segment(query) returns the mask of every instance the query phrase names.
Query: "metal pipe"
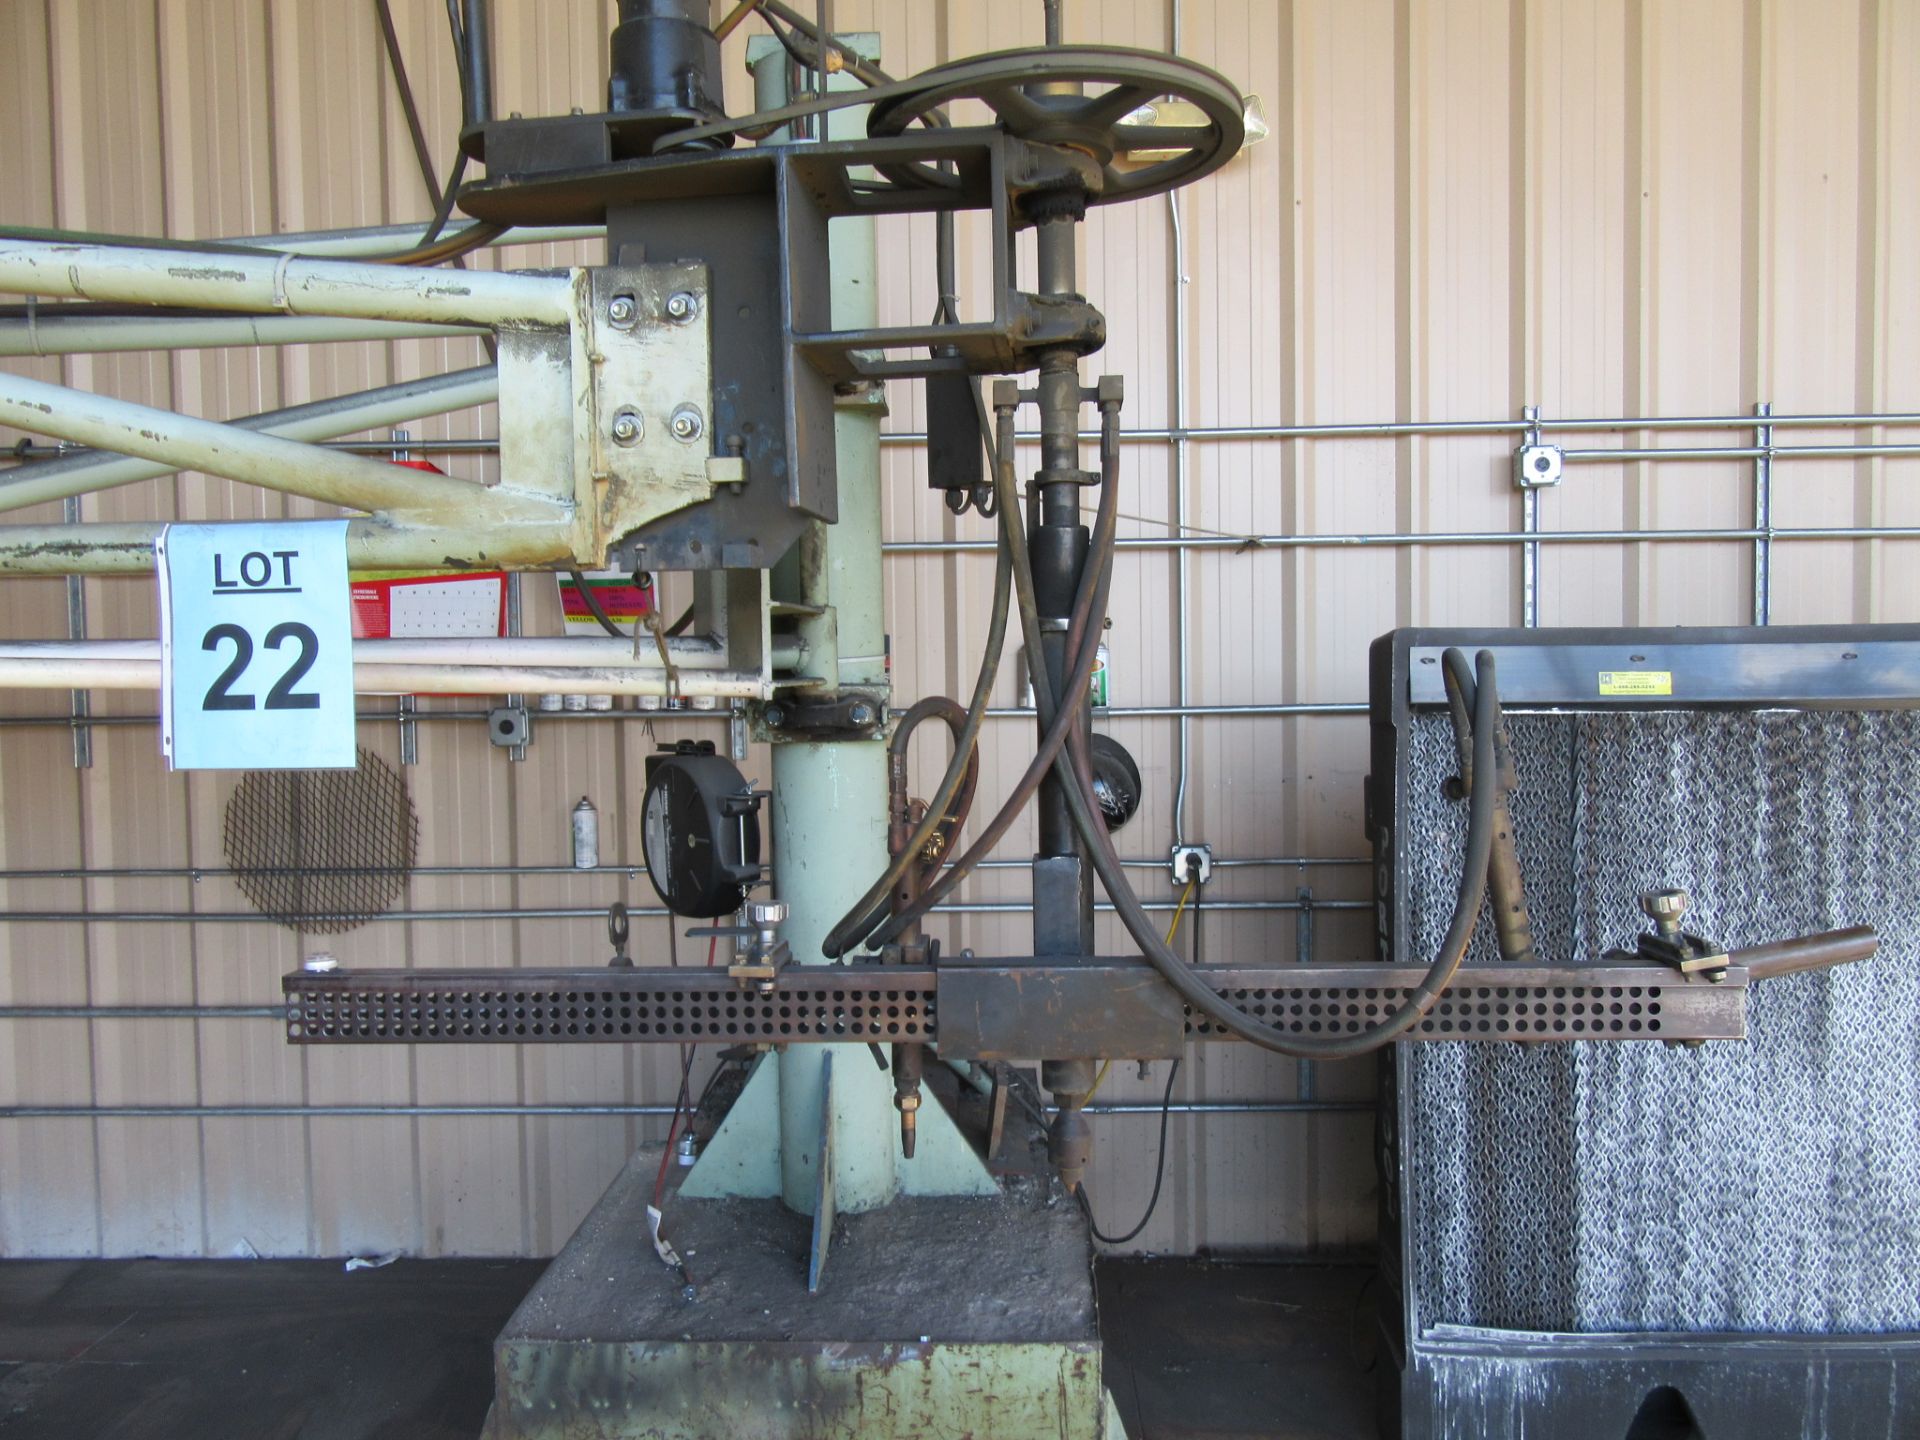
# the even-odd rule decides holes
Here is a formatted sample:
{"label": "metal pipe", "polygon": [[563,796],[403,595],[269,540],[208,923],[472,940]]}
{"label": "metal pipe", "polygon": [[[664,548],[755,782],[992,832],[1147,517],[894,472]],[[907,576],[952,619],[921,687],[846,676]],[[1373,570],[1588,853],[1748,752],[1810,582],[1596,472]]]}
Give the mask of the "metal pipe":
{"label": "metal pipe", "polygon": [[[1538,488],[1529,486],[1521,490],[1521,530],[1526,537],[1521,546],[1522,572],[1522,625],[1526,628],[1537,627],[1539,612],[1539,577],[1541,549],[1537,536],[1540,529],[1540,501]],[[1523,407],[1523,418],[1535,427],[1527,431],[1526,444],[1539,444],[1538,406],[1528,405]]]}
{"label": "metal pipe", "polygon": [[1362,1116],[1371,1116],[1377,1107],[1372,1100],[1177,1100],[1168,1106],[1159,1106],[1150,1100],[1138,1105],[1123,1099],[1081,1107],[1081,1113],[1090,1116],[1158,1116],[1163,1108],[1171,1116]]}
{"label": "metal pipe", "polygon": [[224,1005],[185,1006],[151,1005],[96,1006],[88,1005],[0,1005],[0,1021],[50,1019],[118,1020],[141,1019],[236,1019],[269,1018],[284,1021],[287,1014],[286,1005],[264,1006]]}
{"label": "metal pipe", "polygon": [[[399,467],[335,450],[306,446],[291,440],[0,371],[0,422],[163,463],[166,468],[197,469],[280,492],[368,511],[410,511],[434,507],[456,515],[484,500],[492,510],[504,502],[507,515],[561,514],[557,501],[500,488],[485,489],[452,477]],[[55,486],[47,499],[75,492]]]}
{"label": "metal pipe", "polygon": [[[497,694],[593,694],[666,696],[671,679],[664,670],[637,662],[619,666],[528,666],[355,662],[354,681],[358,694],[387,694],[463,692]],[[157,642],[139,642],[155,647],[151,660],[101,660],[0,654],[0,686],[65,689],[157,690],[162,682]],[[765,698],[773,689],[758,671],[690,668],[671,681],[673,694],[686,698]],[[29,647],[17,644],[4,648],[19,651]],[[375,642],[356,642],[356,649]]]}
{"label": "metal pipe", "polygon": [[[432,637],[354,640],[355,666],[372,667],[397,665],[496,669],[515,665],[660,671],[661,665],[654,646],[648,645],[636,655],[632,640],[607,636],[564,636],[556,637]],[[32,660],[125,666],[160,663],[161,643],[158,639],[104,639],[80,641],[0,641],[0,661]],[[667,638],[668,653],[676,669],[700,672],[726,670],[730,658],[720,645],[703,637],[676,636]],[[799,646],[791,642],[772,648],[776,668],[791,668],[800,660]]]}
{"label": "metal pipe", "polygon": [[1729,953],[1729,964],[1745,968],[1750,979],[1755,982],[1811,970],[1827,969],[1872,957],[1878,949],[1878,934],[1871,927],[1853,927],[1771,942]]}
{"label": "metal pipe", "polygon": [[464,0],[462,71],[463,116],[465,128],[483,125],[493,118],[491,82],[492,76],[492,51],[489,16],[490,10],[489,0]]}
{"label": "metal pipe", "polygon": [[363,319],[503,326],[569,324],[574,281],[568,277],[506,272],[463,271],[282,256],[277,259],[239,254],[0,240],[0,291],[67,298]]}
{"label": "metal pipe", "polygon": [[1920,444],[1863,444],[1850,445],[1751,446],[1688,448],[1610,448],[1562,451],[1562,459],[1569,463],[1602,463],[1636,461],[1698,461],[1802,459],[1831,459],[1885,457],[1920,457]]}
{"label": "metal pipe", "polygon": [[[1232,717],[1275,716],[1316,716],[1366,714],[1369,708],[1366,702],[1305,702],[1268,704],[1108,707],[1098,712],[1104,718],[1178,718],[1184,716]],[[987,713],[990,718],[1031,717],[1035,713],[1031,707],[991,708]]]}
{"label": "metal pipe", "polygon": [[[488,365],[444,375],[424,378],[225,422],[237,429],[275,436],[288,441],[310,441],[487,404],[497,401],[499,388],[497,367]],[[176,473],[167,463],[90,450],[85,454],[24,466],[0,477],[0,512]]]}
{"label": "metal pipe", "polygon": [[[454,511],[451,523],[400,523],[384,518],[365,517],[348,520],[348,561],[352,570],[411,569],[445,570],[447,557],[473,545],[479,505],[497,516],[502,499],[544,507],[552,518],[527,521],[507,518],[485,530],[487,561],[496,567],[549,569],[572,561],[572,523],[554,501],[456,481],[472,499]],[[79,529],[58,524],[0,526],[0,573],[21,575],[148,574],[154,569],[154,545],[166,522],[163,521],[90,522]],[[421,476],[425,473],[393,468],[393,474]]]}
{"label": "metal pipe", "polygon": [[[603,865],[586,869],[568,865],[480,865],[419,865],[408,867],[300,867],[283,872],[310,875],[334,873],[372,874],[401,873],[416,876],[540,876],[601,878],[611,876],[633,879],[644,873],[644,865]],[[73,881],[138,878],[229,879],[243,872],[227,867],[171,866],[131,866],[33,869],[0,869],[0,881]],[[1213,869],[1332,867],[1359,868],[1372,864],[1368,857],[1289,857],[1214,858]],[[1163,857],[1124,858],[1120,863],[1131,868],[1166,870],[1169,862]],[[977,863],[976,869],[1027,869],[1029,861],[988,859]],[[280,873],[255,867],[246,874]]]}
{"label": "metal pipe", "polygon": [[[71,924],[148,923],[281,924],[282,919],[255,912],[225,911],[40,911],[10,910],[0,917],[0,923]],[[507,907],[386,911],[367,917],[369,922],[432,922],[496,919],[531,920],[606,919],[606,907]],[[935,907],[937,913],[982,914],[1030,914],[1034,907],[1030,901],[947,902]],[[1299,900],[1208,900],[1207,912],[1290,912],[1301,908]],[[1315,911],[1341,910],[1371,911],[1373,902],[1360,900],[1312,901]],[[629,907],[629,915],[636,918],[662,918],[671,913],[660,907]],[[1169,912],[1177,908],[1174,900],[1141,902],[1145,910]],[[333,919],[332,914],[318,914],[294,919]],[[1097,911],[1112,910],[1111,904],[1095,904]]]}
{"label": "metal pipe", "polygon": [[[198,1118],[453,1117],[471,1116],[531,1117],[629,1116],[666,1118],[676,1113],[676,1106],[660,1104],[486,1104],[184,1105],[17,1105],[0,1107],[0,1119]],[[1177,1101],[1164,1108],[1173,1115],[1229,1114],[1370,1113],[1376,1108],[1373,1101],[1230,1100],[1226,1101]],[[1083,1106],[1083,1114],[1161,1114],[1161,1105],[1112,1102]]]}
{"label": "metal pipe", "polygon": [[[1472,421],[1316,426],[1191,426],[1123,431],[1122,444],[1304,439],[1389,438],[1400,436],[1523,433],[1529,428],[1524,422]],[[1650,417],[1540,423],[1542,432],[1571,430],[1710,429],[1752,428],[1752,417]],[[1796,424],[1812,428],[1896,428],[1920,424],[1920,416],[1893,415],[1808,415],[1769,417],[1772,425]],[[1773,447],[1767,454],[1821,458],[1845,458],[1888,453],[1883,447],[1865,446],[1786,447]],[[494,453],[500,448],[497,436],[470,439],[415,443],[415,449],[439,448],[467,453]],[[880,436],[884,447],[924,446],[925,432],[893,431]],[[1697,452],[1711,458],[1751,458],[1759,447],[1743,451],[1732,447]],[[1617,459],[1627,452],[1616,450],[1574,452],[1582,456]],[[339,442],[342,448],[385,449],[379,442]],[[1685,457],[1681,451],[1658,450],[1643,458]],[[1098,430],[1082,430],[1078,439],[1091,443],[1098,442]],[[1037,444],[1040,437],[1029,432],[1015,437],[1020,444]],[[450,333],[464,333],[472,327],[449,326]],[[31,446],[21,454],[34,455],[41,453]]]}
{"label": "metal pipe", "polygon": [[[1366,702],[1332,702],[1324,703],[1244,705],[1190,705],[1183,712],[1196,717],[1231,718],[1359,715],[1367,712]],[[649,722],[693,723],[730,721],[730,715],[719,710],[683,710],[543,711],[538,714],[538,723]],[[0,716],[0,728],[80,727],[159,724],[156,715],[92,715],[83,719],[60,715],[30,715]],[[361,711],[356,718],[359,723],[377,724],[481,721],[491,718],[487,710],[418,710],[403,717],[396,711]],[[1183,713],[1178,707],[1109,707],[1099,712],[1103,718],[1166,718]],[[1030,721],[1032,709],[1010,708],[987,711],[989,719]],[[1145,863],[1164,867],[1165,859]]]}
{"label": "metal pipe", "polygon": [[105,318],[60,315],[57,307],[30,313],[40,307],[31,307],[28,319],[0,319],[0,357],[287,345],[293,344],[438,338],[486,333],[481,327],[303,316],[159,317],[132,316]]}
{"label": "metal pipe", "polygon": [[[1303,548],[1353,549],[1416,546],[1482,546],[1540,544],[1592,544],[1748,541],[1765,536],[1776,541],[1856,539],[1920,539],[1920,526],[1888,526],[1884,527],[1818,527],[1758,529],[1749,527],[1679,529],[1651,531],[1615,530],[1543,531],[1531,533],[1503,531],[1400,533],[1281,534],[1124,538],[1117,541],[1117,549],[1154,551],[1180,549],[1249,551]],[[892,542],[885,547],[889,554],[992,554],[995,547],[991,541],[940,540]]]}
{"label": "metal pipe", "polygon": [[[1374,438],[1487,434],[1524,434],[1535,429],[1553,433],[1682,430],[1751,430],[1752,416],[1677,416],[1673,417],[1628,417],[1540,420],[1537,426],[1523,419],[1336,423],[1296,425],[1266,424],[1163,427],[1132,430],[1121,438],[1130,442],[1166,442],[1180,437],[1197,441]],[[1771,423],[1781,427],[1846,429],[1901,428],[1920,426],[1920,413],[1868,413],[1822,414],[1806,413],[1771,417]],[[882,436],[884,445],[925,443],[925,432],[893,431]],[[1024,432],[1016,437],[1021,443],[1038,443],[1039,435]],[[1097,441],[1098,431],[1082,431],[1081,440]]]}
{"label": "metal pipe", "polygon": [[[1215,425],[1128,429],[1119,436],[1123,444],[1300,439],[1385,438],[1474,434],[1521,434],[1535,428],[1523,420],[1487,420],[1305,425]],[[1752,416],[1698,416],[1694,417],[1632,417],[1540,421],[1537,428],[1543,432],[1726,429],[1753,429]],[[1809,414],[1769,416],[1771,426],[1838,429],[1920,427],[1920,414]],[[880,436],[883,447],[923,446],[928,439],[924,431],[887,431]],[[1775,448],[1770,454],[1811,452],[1822,458],[1856,454],[1857,446]],[[441,443],[487,451],[498,450],[497,437]],[[531,230],[514,230],[513,241],[573,237]],[[420,226],[390,227],[398,239],[414,239]],[[1079,432],[1080,441],[1097,444],[1100,431],[1091,429]],[[1017,434],[1018,444],[1037,444],[1041,437],[1035,433]],[[1711,452],[1740,458],[1735,450]],[[1601,451],[1592,453],[1615,457],[1619,451]],[[580,227],[599,235],[597,227]],[[287,236],[289,243],[301,237]]]}
{"label": "metal pipe", "polygon": [[[1772,427],[1764,423],[1755,427],[1756,446],[1766,452],[1754,459],[1754,526],[1761,533],[1753,542],[1753,623],[1757,626],[1768,625],[1770,617],[1772,530],[1773,524],[1771,456]],[[1770,413],[1770,403],[1762,402],[1756,406],[1756,416],[1765,417]]]}
{"label": "metal pipe", "polygon": [[[68,614],[68,638],[83,641],[88,635],[86,586],[81,576],[69,575],[64,579]],[[92,729],[76,723],[71,732],[73,765],[77,769],[91,768],[93,762]],[[70,692],[69,715],[75,721],[83,720],[92,713],[92,699],[89,691],[77,688]],[[74,525],[83,522],[83,509],[80,496],[68,496],[62,500],[62,517],[65,524]]]}
{"label": "metal pipe", "polygon": [[182,1105],[16,1105],[0,1107],[0,1119],[163,1118],[471,1117],[476,1116],[529,1117],[630,1116],[667,1117],[675,1114],[675,1106],[658,1104],[460,1104],[437,1105],[399,1104],[277,1105],[266,1104]]}
{"label": "metal pipe", "polygon": [[[431,220],[425,219],[402,224],[234,237],[213,242],[221,245],[281,251],[317,258],[351,258],[405,251],[416,246]],[[514,246],[604,239],[604,225],[518,227],[487,242],[491,246]],[[442,238],[456,241],[480,222],[456,218],[441,231]]]}
{"label": "metal pipe", "polygon": [[[1173,538],[1185,535],[1188,458],[1187,424],[1189,299],[1179,189],[1170,189],[1166,196],[1171,231],[1170,282],[1173,288],[1171,429],[1175,432],[1169,455],[1170,514],[1168,531]],[[1174,552],[1175,579],[1171,639],[1175,654],[1175,703],[1184,707],[1190,700],[1190,552],[1183,547]],[[1172,819],[1174,845],[1185,845],[1191,747],[1191,717],[1179,716],[1175,763],[1175,792]],[[1173,0],[1170,18],[1171,53],[1179,55],[1183,36],[1182,0]]]}

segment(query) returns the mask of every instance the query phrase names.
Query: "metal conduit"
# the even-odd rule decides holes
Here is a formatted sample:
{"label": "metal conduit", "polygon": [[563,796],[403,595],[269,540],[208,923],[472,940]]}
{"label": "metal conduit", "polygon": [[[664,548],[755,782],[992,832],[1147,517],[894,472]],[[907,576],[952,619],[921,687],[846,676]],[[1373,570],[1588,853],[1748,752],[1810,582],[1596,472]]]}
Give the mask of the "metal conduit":
{"label": "metal conduit", "polygon": [[[207,879],[232,878],[241,872],[223,867],[165,866],[132,867],[0,869],[0,881],[83,881],[101,879],[154,878]],[[606,865],[584,868],[567,865],[480,865],[413,866],[401,872],[415,876],[484,876],[615,877],[635,879],[645,872],[642,865]],[[1216,869],[1248,868],[1363,867],[1373,863],[1366,857],[1275,856],[1271,857],[1215,858],[1211,866]],[[293,873],[309,875],[333,873],[382,874],[380,867],[352,867],[350,871],[303,866]],[[1166,870],[1169,862],[1163,857],[1123,858],[1122,865],[1132,868]],[[979,861],[975,869],[1030,869],[1029,861],[1009,859]],[[254,870],[250,874],[277,872]]]}
{"label": "metal conduit", "polygon": [[[1578,418],[1533,422],[1522,419],[1331,424],[1174,426],[1123,430],[1122,443],[1230,442],[1267,440],[1429,437],[1542,433],[1574,433],[1687,430],[1754,430],[1754,416]],[[1920,454],[1920,446],[1872,446],[1868,445],[1674,450],[1568,450],[1563,457],[1573,463],[1639,459],[1712,459],[1808,456],[1816,458]],[[1768,415],[1767,422],[1772,427],[1831,429],[1900,428],[1920,427],[1920,413]],[[495,453],[499,447],[497,436],[410,442],[408,448],[426,453]],[[25,459],[84,453],[84,446],[27,444],[9,448],[8,453]],[[391,442],[337,440],[320,442],[330,447],[380,455],[392,449]],[[889,431],[879,437],[884,447],[925,445],[927,436],[922,431]],[[1038,434],[1022,433],[1015,438],[1019,444],[1039,444]],[[1082,442],[1098,443],[1098,431],[1081,431]]]}
{"label": "metal conduit", "polygon": [[[165,923],[282,924],[282,919],[254,912],[224,911],[14,911],[0,913],[0,922],[59,924]],[[555,907],[464,908],[387,911],[368,917],[368,923],[509,920],[606,919],[606,907]],[[1372,911],[1371,900],[1294,900],[1209,900],[1205,906],[1209,914],[1227,911],[1276,912],[1310,909],[1315,912],[1344,910]],[[970,901],[938,905],[933,913],[1026,914],[1032,911],[1031,901]],[[662,907],[628,907],[631,918],[664,918],[670,913]],[[1142,902],[1148,911],[1171,911],[1177,908],[1175,900]],[[1111,911],[1112,905],[1101,903],[1095,910]],[[331,919],[323,914],[298,918]]]}
{"label": "metal conduit", "polygon": [[[183,1104],[177,1105],[17,1105],[0,1107],[0,1119],[197,1118],[458,1117],[669,1117],[675,1113],[675,1106],[658,1104],[470,1104],[424,1105],[418,1104],[256,1105]],[[1164,1108],[1176,1115],[1330,1113],[1373,1113],[1373,1101],[1276,1100],[1229,1100],[1221,1101],[1176,1101]],[[1159,1103],[1106,1102],[1082,1106],[1083,1113],[1091,1115],[1161,1114]]]}
{"label": "metal conduit", "polygon": [[[1178,537],[1133,537],[1116,540],[1117,550],[1219,550],[1242,551],[1312,548],[1339,549],[1435,546],[1486,546],[1548,543],[1573,544],[1704,542],[1747,542],[1763,538],[1773,540],[1920,539],[1920,526],[1785,528],[1738,527],[1653,530],[1501,531],[1392,533],[1199,535]],[[883,547],[890,554],[994,553],[995,543],[985,540],[894,541]]]}
{"label": "metal conduit", "polygon": [[[1109,707],[1096,710],[1096,718],[1128,719],[1177,717],[1183,714],[1199,717],[1245,718],[1250,717],[1364,715],[1369,707],[1363,702],[1305,702],[1269,704]],[[98,726],[151,726],[160,723],[156,715],[0,715],[0,728],[90,728]],[[597,721],[711,721],[731,719],[727,711],[617,711],[535,712],[537,722],[560,718],[572,722]],[[358,723],[410,725],[425,722],[486,720],[486,711],[425,711],[361,713]],[[1031,719],[1034,713],[1030,708],[1008,707],[988,709],[990,719]]]}

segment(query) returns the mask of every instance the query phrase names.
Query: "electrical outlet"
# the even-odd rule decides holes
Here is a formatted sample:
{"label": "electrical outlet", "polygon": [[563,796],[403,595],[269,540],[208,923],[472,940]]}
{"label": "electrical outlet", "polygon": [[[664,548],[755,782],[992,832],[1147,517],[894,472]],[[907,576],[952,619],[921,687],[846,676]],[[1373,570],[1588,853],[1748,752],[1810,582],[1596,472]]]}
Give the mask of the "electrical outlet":
{"label": "electrical outlet", "polygon": [[1170,868],[1175,885],[1184,886],[1190,879],[1197,878],[1198,884],[1205,885],[1210,879],[1213,863],[1211,845],[1201,844],[1177,844],[1171,847],[1170,858]]}

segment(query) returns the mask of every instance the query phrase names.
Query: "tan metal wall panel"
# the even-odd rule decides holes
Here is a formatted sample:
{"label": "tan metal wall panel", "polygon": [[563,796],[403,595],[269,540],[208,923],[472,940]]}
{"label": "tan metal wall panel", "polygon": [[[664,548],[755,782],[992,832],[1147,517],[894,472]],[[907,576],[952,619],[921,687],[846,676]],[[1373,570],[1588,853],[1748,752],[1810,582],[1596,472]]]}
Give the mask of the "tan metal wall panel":
{"label": "tan metal wall panel", "polygon": [[[1082,236],[1084,287],[1108,313],[1111,344],[1085,368],[1126,377],[1129,427],[1512,419],[1528,403],[1552,417],[1912,410],[1920,400],[1920,10],[1911,0],[1703,0],[1687,5],[1184,0],[1178,46],[1262,97],[1273,134],[1207,182],[1166,200],[1096,211]],[[206,0],[0,5],[0,220],[198,237],[415,219],[430,203],[369,6]],[[0,1120],[0,1253],[550,1253],[634,1146],[665,1126],[631,1117],[213,1118]],[[0,1020],[0,1104],[544,1104],[670,1102],[681,1060],[671,1049],[288,1050],[270,1022]],[[1189,554],[1188,697],[1196,704],[1361,700],[1366,642],[1400,623],[1517,623],[1523,615],[1519,545],[1198,550]],[[1354,535],[1518,530],[1509,434],[1128,444],[1122,535],[1169,535],[1181,472],[1189,533]],[[639,864],[631,807],[651,745],[717,729],[666,720],[546,725],[525,762],[510,762],[471,725],[423,724],[412,786],[426,864],[552,865],[568,860],[567,811],[584,794],[600,809],[605,864]],[[1370,1235],[1375,1197],[1363,1115],[1175,1117],[1163,1198],[1138,1247],[1344,1246]],[[10,868],[221,865],[227,775],[165,776],[150,726],[96,729],[94,768],[76,771],[64,730],[0,729],[0,862]],[[1351,716],[1194,718],[1185,830],[1224,857],[1359,856],[1365,726]],[[268,924],[0,924],[0,1003],[269,1002],[302,945]],[[26,372],[207,415],[239,414],[479,361],[474,340],[17,362]],[[1752,615],[1754,546],[1748,540],[1541,545],[1537,607],[1543,624],[1741,623]],[[1543,531],[1749,527],[1755,510],[1750,461],[1578,463],[1538,507]],[[898,695],[967,694],[985,632],[990,556],[895,554],[886,561]],[[497,3],[498,108],[537,114],[601,102],[611,0],[538,5]],[[603,957],[599,920],[382,921],[324,943],[351,965],[517,965]],[[1913,542],[1855,539],[1775,545],[1774,620],[1914,619]],[[1121,556],[1109,632],[1117,704],[1175,704],[1177,563],[1163,549]],[[840,25],[881,31],[894,73],[1041,39],[1037,4],[840,3]],[[1778,526],[1916,525],[1920,460],[1776,461]],[[652,892],[634,876],[418,876],[404,909],[646,906]],[[0,880],[9,910],[245,911],[227,879]],[[459,104],[440,4],[394,0],[397,31],[442,180]],[[89,517],[313,515],[319,507],[190,476],[88,499]],[[1158,1123],[1149,1115],[1101,1121],[1091,1188],[1105,1228],[1131,1226],[1150,1193]],[[1120,715],[1104,723],[1140,758],[1147,791],[1122,853],[1157,858],[1173,834],[1178,722]],[[1219,1045],[1189,1054],[1178,1098],[1289,1098],[1309,1077],[1291,1062]],[[1208,902],[1365,898],[1364,868],[1282,865],[1221,871]],[[886,534],[896,540],[984,539],[928,495],[917,447],[884,451]],[[929,220],[882,223],[883,320],[924,320],[935,300]],[[1294,959],[1299,912],[1204,909],[1197,923],[1208,960]],[[1068,38],[1170,48],[1173,5],[1069,0]],[[152,634],[151,585],[88,582],[91,634]],[[10,581],[0,626],[10,637],[64,634],[64,586]],[[939,926],[948,945],[1018,953],[1028,942],[1023,915],[964,913]],[[988,722],[982,814],[1031,754],[1029,721]],[[1558,438],[1579,449],[1747,444],[1751,434],[1627,431]],[[988,304],[984,221],[959,220],[962,310]],[[1322,958],[1366,950],[1366,914],[1323,908],[1311,917]],[[502,248],[476,264],[543,267],[599,258],[585,245]],[[1158,1100],[1165,1071],[1113,1067],[1101,1099]],[[1323,1099],[1367,1096],[1371,1069],[1346,1064],[1310,1076]],[[492,409],[410,426],[421,439],[495,434]],[[965,887],[968,902],[1019,902],[1026,876],[993,869]],[[526,581],[527,629],[558,624],[550,581]],[[1790,431],[1782,444],[1912,439],[1912,432]],[[918,387],[893,387],[891,429],[923,428]],[[740,61],[750,24],[726,46],[732,108],[751,99]],[[64,714],[65,694],[13,693],[7,714]],[[922,794],[937,777],[945,742],[930,738],[912,766]],[[1180,290],[1186,312],[1184,405],[1172,373]],[[660,958],[666,925],[636,921],[635,953]],[[151,714],[151,696],[95,696],[103,713]],[[380,725],[361,740],[397,764],[398,732]],[[1017,704],[1013,635],[994,701]],[[1148,900],[1176,898],[1164,871],[1138,870]],[[1022,858],[1033,842],[1023,820],[998,853]],[[485,476],[493,458],[468,454],[445,468]]]}

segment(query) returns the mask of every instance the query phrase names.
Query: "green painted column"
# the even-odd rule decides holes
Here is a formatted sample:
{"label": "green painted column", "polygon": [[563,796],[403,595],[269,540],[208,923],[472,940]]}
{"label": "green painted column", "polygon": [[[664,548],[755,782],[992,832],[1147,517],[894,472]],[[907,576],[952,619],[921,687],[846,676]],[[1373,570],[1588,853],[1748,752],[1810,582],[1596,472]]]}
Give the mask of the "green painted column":
{"label": "green painted column", "polygon": [[[820,1175],[823,1072],[831,1051],[833,1203],[843,1213],[883,1207],[898,1194],[992,1194],[998,1187],[936,1101],[922,1106],[916,1158],[908,1162],[901,1152],[891,1079],[863,1045],[789,1045],[763,1061],[681,1193],[777,1195],[798,1212],[814,1212]],[[885,739],[774,744],[770,820],[776,897],[790,907],[782,932],[798,964],[825,964],[821,942],[887,863]],[[880,425],[885,412],[884,391],[876,388],[841,400],[836,415],[839,522],[812,526],[798,545],[797,598],[826,611],[802,626],[811,672],[884,701],[888,693],[880,497]],[[837,328],[864,328],[877,324],[875,226],[868,217],[833,220],[830,232],[832,323]],[[757,108],[774,108],[787,100],[787,54],[771,39],[749,46]],[[831,117],[832,135],[865,135],[865,108],[849,107]],[[843,35],[838,38],[877,60],[877,36]],[[835,88],[857,88],[858,82],[843,74],[831,77]],[[777,1170],[766,1150],[777,1129]]]}

